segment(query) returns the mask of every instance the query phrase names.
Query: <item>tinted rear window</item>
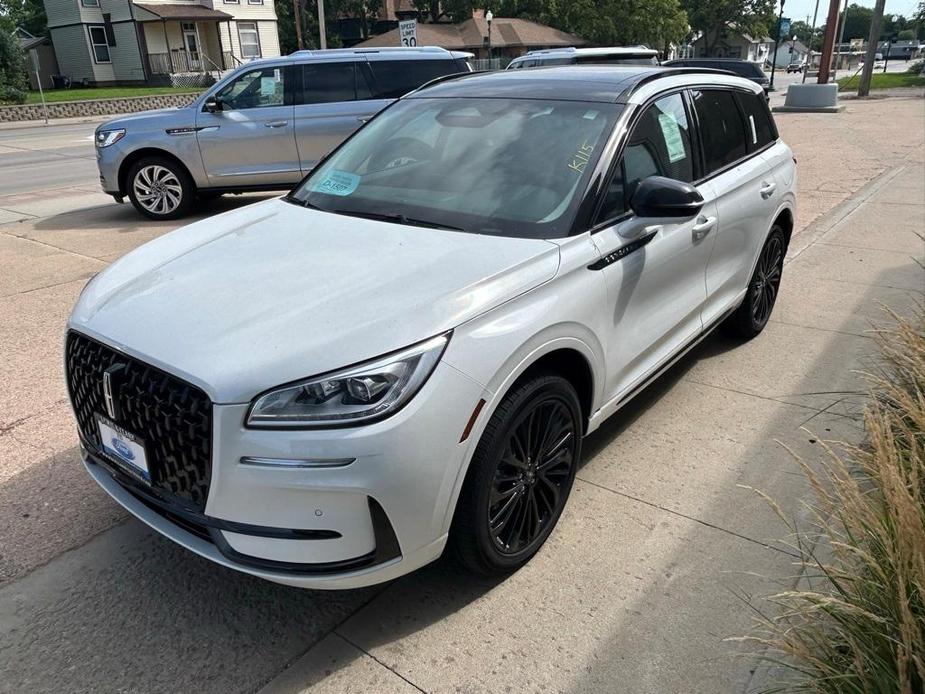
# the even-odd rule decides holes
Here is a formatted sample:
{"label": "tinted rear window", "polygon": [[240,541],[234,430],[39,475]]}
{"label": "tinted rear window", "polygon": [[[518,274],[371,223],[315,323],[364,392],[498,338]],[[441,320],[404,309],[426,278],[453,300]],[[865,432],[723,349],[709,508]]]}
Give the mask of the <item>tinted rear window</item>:
{"label": "tinted rear window", "polygon": [[454,74],[460,71],[455,60],[446,59],[439,60],[370,61],[370,66],[375,81],[373,98],[398,98],[435,78],[450,74]]}
{"label": "tinted rear window", "polygon": [[356,85],[355,64],[351,62],[337,62],[333,63],[311,63],[302,65],[303,75],[303,90],[301,103],[308,104],[350,101],[356,100]]}
{"label": "tinted rear window", "polygon": [[707,175],[745,156],[747,152],[745,127],[733,93],[727,90],[704,90],[691,92],[699,124],[703,149],[705,171]]}

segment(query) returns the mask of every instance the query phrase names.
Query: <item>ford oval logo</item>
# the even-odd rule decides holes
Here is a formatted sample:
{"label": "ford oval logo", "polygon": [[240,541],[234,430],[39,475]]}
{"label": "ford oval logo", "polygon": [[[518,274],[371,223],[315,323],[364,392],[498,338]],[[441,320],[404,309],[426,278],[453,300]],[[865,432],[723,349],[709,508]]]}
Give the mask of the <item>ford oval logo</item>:
{"label": "ford oval logo", "polygon": [[112,447],[119,455],[128,460],[134,460],[135,456],[131,448],[119,439],[114,437],[111,440]]}

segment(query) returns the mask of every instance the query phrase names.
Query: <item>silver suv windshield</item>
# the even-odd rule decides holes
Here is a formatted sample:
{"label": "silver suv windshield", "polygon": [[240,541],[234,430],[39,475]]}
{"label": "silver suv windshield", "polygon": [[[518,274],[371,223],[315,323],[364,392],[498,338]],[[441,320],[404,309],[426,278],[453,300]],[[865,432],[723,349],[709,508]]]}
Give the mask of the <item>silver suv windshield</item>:
{"label": "silver suv windshield", "polygon": [[333,213],[477,233],[530,238],[554,238],[567,236],[588,177],[623,106],[614,104],[544,100],[486,98],[413,98],[396,102],[356,134],[300,184],[288,200]]}

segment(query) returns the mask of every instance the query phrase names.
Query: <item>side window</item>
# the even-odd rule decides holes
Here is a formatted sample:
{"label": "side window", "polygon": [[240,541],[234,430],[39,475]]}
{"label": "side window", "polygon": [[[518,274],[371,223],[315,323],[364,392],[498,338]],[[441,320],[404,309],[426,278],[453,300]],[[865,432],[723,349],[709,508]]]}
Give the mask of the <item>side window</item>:
{"label": "side window", "polygon": [[778,138],[766,100],[763,95],[743,92],[737,92],[737,98],[746,118],[746,135],[750,151],[758,150],[773,142]]}
{"label": "side window", "polygon": [[699,124],[703,149],[705,174],[712,173],[743,157],[747,152],[747,142],[745,128],[733,92],[728,90],[704,90],[691,92]]}
{"label": "side window", "polygon": [[356,85],[355,64],[351,62],[334,62],[332,63],[310,63],[302,65],[303,79],[302,104],[314,104],[351,101],[356,100]]}
{"label": "side window", "polygon": [[454,60],[410,60],[392,61],[370,61],[370,65],[376,84],[373,98],[398,98],[431,80],[445,75],[457,73],[458,69]]}
{"label": "side window", "polygon": [[656,101],[646,109],[635,125],[627,141],[621,161],[612,174],[599,220],[614,219],[629,210],[629,202],[639,183],[647,177],[658,175],[686,182],[694,181],[694,171],[690,128],[681,94],[672,94]]}
{"label": "side window", "polygon": [[264,107],[279,106],[284,105],[285,77],[286,71],[279,67],[268,67],[246,72],[222,88],[215,96],[222,101],[225,110],[241,110]]}

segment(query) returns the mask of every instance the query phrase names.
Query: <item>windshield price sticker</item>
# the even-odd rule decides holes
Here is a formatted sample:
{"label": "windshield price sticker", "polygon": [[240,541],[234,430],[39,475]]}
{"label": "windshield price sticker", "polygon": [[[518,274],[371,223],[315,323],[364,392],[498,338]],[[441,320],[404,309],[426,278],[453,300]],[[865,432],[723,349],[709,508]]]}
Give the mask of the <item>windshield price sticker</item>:
{"label": "windshield price sticker", "polygon": [[361,178],[357,175],[349,172],[333,170],[312,187],[314,191],[339,196],[347,196],[356,191]]}

